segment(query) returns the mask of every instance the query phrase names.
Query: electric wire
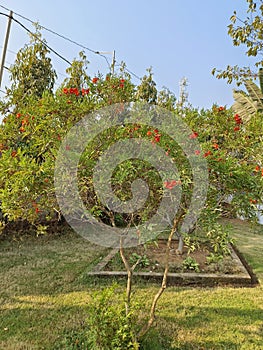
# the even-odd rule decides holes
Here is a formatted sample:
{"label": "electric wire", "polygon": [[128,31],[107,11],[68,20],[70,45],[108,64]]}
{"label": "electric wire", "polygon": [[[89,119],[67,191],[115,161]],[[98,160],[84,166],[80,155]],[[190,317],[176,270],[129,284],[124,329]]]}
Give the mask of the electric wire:
{"label": "electric wire", "polygon": [[[100,53],[100,51],[96,50],[94,50],[77,42],[76,41],[69,38],[64,35],[58,33],[53,30],[41,25],[40,26],[41,28],[75,45],[94,54],[98,55],[103,58],[104,58],[107,63],[108,67],[111,68],[111,66],[106,56]],[[24,16],[14,11],[13,10],[13,14],[31,23],[32,24],[34,24],[37,23],[27,17]],[[141,80],[141,78],[133,72],[127,68],[125,66],[125,70],[137,79],[140,80]],[[2,5],[0,5],[0,7],[10,12],[12,10]]]}
{"label": "electric wire", "polygon": [[[49,46],[46,42],[41,39],[29,29],[22,23],[18,20],[13,17],[11,19],[21,26],[21,27],[29,33],[45,46],[47,48],[57,56],[61,59],[63,60],[71,66],[72,65],[71,62],[64,57],[56,51]],[[4,13],[0,12],[0,15],[3,15],[9,18],[10,16]]]}

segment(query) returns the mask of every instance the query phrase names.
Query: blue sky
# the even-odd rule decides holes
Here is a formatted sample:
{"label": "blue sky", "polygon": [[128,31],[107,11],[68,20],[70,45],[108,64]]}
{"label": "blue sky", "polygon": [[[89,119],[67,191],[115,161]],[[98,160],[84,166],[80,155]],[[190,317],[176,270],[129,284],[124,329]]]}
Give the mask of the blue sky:
{"label": "blue sky", "polygon": [[[213,103],[230,107],[233,102],[232,90],[236,85],[228,85],[224,80],[218,80],[210,74],[213,67],[224,68],[229,64],[242,66],[251,64],[244,54],[246,48],[232,46],[231,38],[227,34],[227,26],[234,9],[243,19],[246,14],[246,0],[222,0],[218,1],[212,0],[131,0],[81,0],[68,2],[60,0],[53,1],[11,0],[2,0],[0,4],[45,26],[82,44],[95,50],[109,52],[116,50],[116,61],[125,61],[128,68],[141,78],[149,66],[153,68],[154,78],[159,88],[166,86],[178,96],[179,92],[179,83],[182,77],[186,77],[189,83],[188,90],[190,103],[195,107],[210,108]],[[80,48],[48,32],[42,31],[49,45],[70,61],[77,56]],[[28,41],[28,37],[23,29],[13,22],[10,37],[8,49],[16,52]],[[103,73],[107,73],[107,65],[105,60],[97,55],[87,52],[90,63],[89,73],[92,77],[98,70]],[[66,63],[51,55],[55,69],[58,73],[60,82],[64,78]],[[7,17],[0,16],[0,50],[2,50],[6,28]],[[8,52],[6,60],[8,65],[14,61],[15,56],[12,52]],[[13,16],[32,30],[32,25],[15,15]],[[8,72],[5,72],[2,90],[8,83]],[[106,55],[111,62],[111,54]],[[9,13],[1,8],[1,12]],[[140,82],[134,78],[135,83]]]}

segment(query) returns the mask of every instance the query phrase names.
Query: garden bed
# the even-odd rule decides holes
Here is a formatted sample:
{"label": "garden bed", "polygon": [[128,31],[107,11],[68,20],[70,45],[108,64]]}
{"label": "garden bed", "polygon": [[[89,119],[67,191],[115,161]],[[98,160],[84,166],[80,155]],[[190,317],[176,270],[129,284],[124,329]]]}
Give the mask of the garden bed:
{"label": "garden bed", "polygon": [[[254,286],[259,283],[257,278],[244,258],[233,245],[229,245],[230,254],[217,261],[211,261],[211,250],[207,244],[200,244],[199,247],[189,254],[186,246],[182,255],[177,254],[176,249],[178,241],[174,240],[171,246],[169,259],[170,263],[168,278],[168,285],[188,285],[211,286],[225,285],[240,286]],[[135,278],[144,279],[151,281],[161,281],[162,279],[165,262],[166,244],[166,240],[160,238],[158,241],[146,246],[139,246],[132,248],[126,249],[126,254],[129,260],[130,265],[136,264],[139,259],[139,262],[134,271]],[[113,249],[104,259],[89,272],[89,275],[105,277],[125,277],[127,274],[118,249]]]}

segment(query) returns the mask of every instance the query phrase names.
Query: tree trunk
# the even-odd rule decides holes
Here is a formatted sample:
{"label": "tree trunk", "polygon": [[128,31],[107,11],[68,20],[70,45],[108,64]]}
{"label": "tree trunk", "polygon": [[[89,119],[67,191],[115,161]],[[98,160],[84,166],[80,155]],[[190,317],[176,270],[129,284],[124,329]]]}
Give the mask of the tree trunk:
{"label": "tree trunk", "polygon": [[123,242],[123,237],[121,237],[120,242],[120,253],[121,257],[126,269],[127,273],[127,277],[126,294],[126,300],[125,304],[126,310],[126,316],[128,316],[130,308],[130,301],[131,297],[132,283],[133,271],[129,264],[128,260],[126,258],[124,253]]}
{"label": "tree trunk", "polygon": [[178,247],[176,251],[176,252],[178,255],[182,255],[183,253],[184,242],[183,238],[181,234],[178,234],[179,244],[178,242]]}
{"label": "tree trunk", "polygon": [[148,321],[142,328],[139,332],[137,338],[140,339],[148,332],[154,322],[156,309],[157,304],[167,285],[167,281],[169,269],[169,262],[171,245],[173,236],[176,231],[181,218],[182,218],[183,214],[177,219],[174,219],[174,223],[168,238],[166,252],[166,260],[165,267],[163,275],[162,283],[160,288],[154,297],[153,300],[150,311],[150,313]]}

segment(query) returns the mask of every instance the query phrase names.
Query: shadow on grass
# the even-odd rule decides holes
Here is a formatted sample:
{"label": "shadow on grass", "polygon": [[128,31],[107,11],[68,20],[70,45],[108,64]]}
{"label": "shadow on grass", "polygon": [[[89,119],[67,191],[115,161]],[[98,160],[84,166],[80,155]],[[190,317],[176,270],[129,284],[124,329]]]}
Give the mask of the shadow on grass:
{"label": "shadow on grass", "polygon": [[[230,308],[200,307],[190,306],[186,308],[175,308],[173,316],[158,316],[156,327],[150,330],[142,342],[141,350],[168,350],[172,349],[189,350],[207,349],[211,350],[224,349],[230,350],[240,349],[242,339],[247,339],[243,349],[261,349],[262,339],[260,324],[263,324],[263,314],[261,309],[254,308],[248,309],[229,307]],[[39,349],[52,350],[56,348],[61,350],[78,349],[88,349],[84,347],[70,347],[69,341],[64,347],[66,337],[73,332],[75,337],[70,337],[73,345],[79,335],[85,337],[85,321],[89,313],[89,304],[71,305],[62,301],[63,306],[43,300],[37,301],[23,300],[14,298],[6,307],[2,306],[0,322],[0,348],[17,349],[15,344],[21,342],[29,345],[28,349],[33,349],[35,345]],[[7,347],[11,342],[14,347]],[[11,303],[17,307],[10,308]],[[217,324],[222,327],[218,329]]]}

